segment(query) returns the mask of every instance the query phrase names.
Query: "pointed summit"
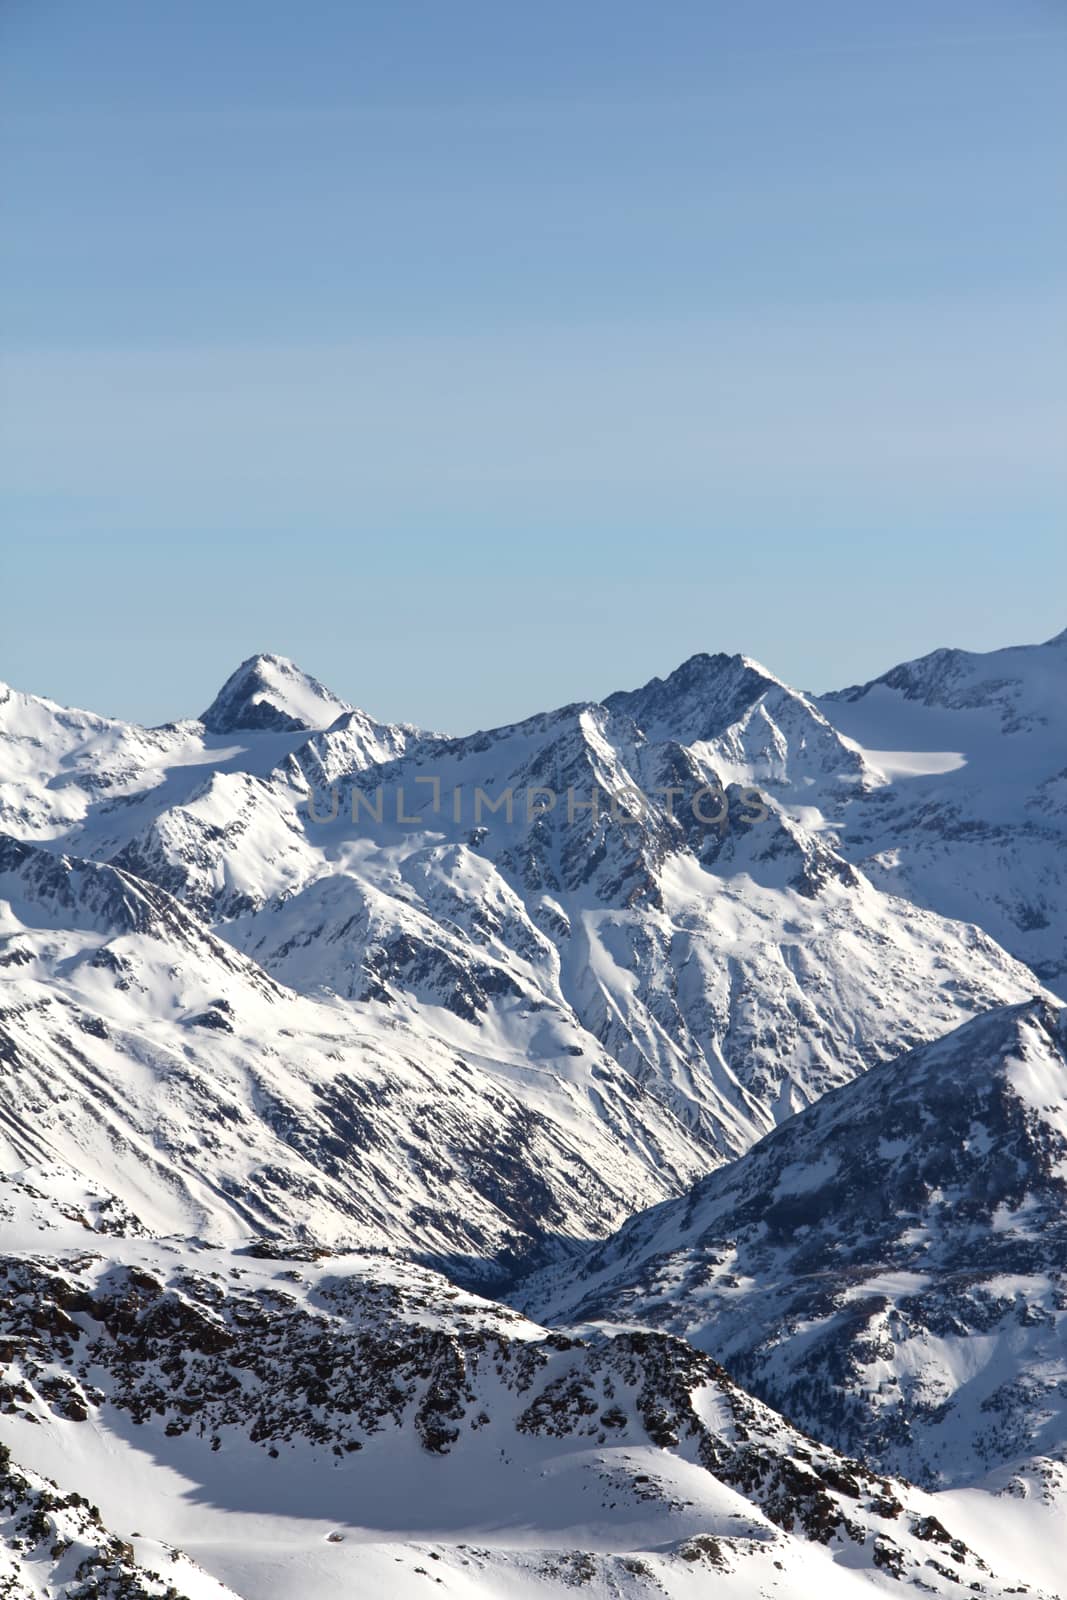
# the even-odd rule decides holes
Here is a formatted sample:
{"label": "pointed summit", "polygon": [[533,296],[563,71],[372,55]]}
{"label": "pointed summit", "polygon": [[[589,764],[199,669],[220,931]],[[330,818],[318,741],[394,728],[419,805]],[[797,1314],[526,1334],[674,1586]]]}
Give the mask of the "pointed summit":
{"label": "pointed summit", "polygon": [[257,654],[243,662],[225,683],[200,719],[208,731],[218,734],[246,731],[296,732],[325,728],[351,708],[317,680],[304,672],[287,658],[272,654]]}
{"label": "pointed summit", "polygon": [[773,687],[782,687],[781,681],[754,660],[746,656],[702,653],[688,659],[665,679],[654,678],[636,690],[614,692],[602,702],[612,711],[630,716],[650,736],[684,737],[688,742],[715,737],[739,719],[759,697]]}

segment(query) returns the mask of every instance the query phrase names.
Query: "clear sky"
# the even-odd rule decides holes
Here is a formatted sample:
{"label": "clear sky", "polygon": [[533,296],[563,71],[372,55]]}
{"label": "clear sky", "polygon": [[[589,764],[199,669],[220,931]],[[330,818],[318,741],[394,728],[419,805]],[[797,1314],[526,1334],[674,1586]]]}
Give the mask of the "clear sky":
{"label": "clear sky", "polygon": [[538,0],[284,0],[4,0],[0,7],[2,454],[0,461],[0,678],[59,699],[152,722],[200,711],[238,660],[260,648],[285,653],[371,712],[461,731],[642,681],[698,650],[742,650],[813,690],[863,678],[942,643],[981,648],[1048,637],[1067,625],[1067,95],[1067,7],[1062,0]]}

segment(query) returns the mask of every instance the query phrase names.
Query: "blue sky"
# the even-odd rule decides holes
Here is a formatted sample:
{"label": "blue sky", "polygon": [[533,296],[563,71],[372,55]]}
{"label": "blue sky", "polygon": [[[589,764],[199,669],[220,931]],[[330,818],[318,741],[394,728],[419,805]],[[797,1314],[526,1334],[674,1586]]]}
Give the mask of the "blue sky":
{"label": "blue sky", "polygon": [[260,648],[285,653],[373,713],[462,730],[641,681],[701,649],[743,650],[814,690],[860,679],[944,642],[978,648],[1045,638],[1067,625],[1066,9],[1060,0],[704,0],[694,3],[333,2],[6,0],[0,12],[1,350],[0,443],[0,678],[62,700],[151,721],[198,712],[239,659]]}

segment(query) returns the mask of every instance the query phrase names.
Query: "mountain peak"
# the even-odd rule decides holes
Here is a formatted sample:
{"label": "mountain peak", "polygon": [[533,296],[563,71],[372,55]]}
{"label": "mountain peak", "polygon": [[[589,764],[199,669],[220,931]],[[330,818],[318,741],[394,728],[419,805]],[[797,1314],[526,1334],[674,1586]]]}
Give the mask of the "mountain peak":
{"label": "mountain peak", "polygon": [[317,680],[304,672],[289,659],[275,654],[261,653],[246,659],[227,680],[200,719],[209,732],[220,734],[247,731],[298,732],[328,727],[339,716],[352,709]]}
{"label": "mountain peak", "polygon": [[651,736],[651,730],[669,730],[675,737],[684,729],[689,740],[713,737],[735,721],[768,689],[781,686],[781,681],[754,659],[743,655],[697,653],[686,660],[665,678],[656,677],[637,689],[612,693],[603,702],[612,711],[628,715]]}

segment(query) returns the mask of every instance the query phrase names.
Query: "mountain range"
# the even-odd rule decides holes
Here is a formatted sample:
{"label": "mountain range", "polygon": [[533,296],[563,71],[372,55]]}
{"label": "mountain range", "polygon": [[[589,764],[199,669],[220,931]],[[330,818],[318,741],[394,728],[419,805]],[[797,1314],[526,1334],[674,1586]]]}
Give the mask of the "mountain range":
{"label": "mountain range", "polygon": [[[865,1594],[888,1583],[1055,1593],[1058,1560],[1034,1554],[1035,1530],[1067,1532],[1064,1198],[1067,1169],[1066,635],[977,657],[943,649],[864,685],[816,698],[742,656],[696,655],[664,679],[462,738],[374,720],[277,655],[244,661],[200,716],[148,730],[0,686],[0,1182],[7,1532],[13,1595],[199,1595],[416,1594],[436,1579],[459,1595],[700,1593]],[[81,1516],[88,1487],[100,1502],[98,1522]]]}

